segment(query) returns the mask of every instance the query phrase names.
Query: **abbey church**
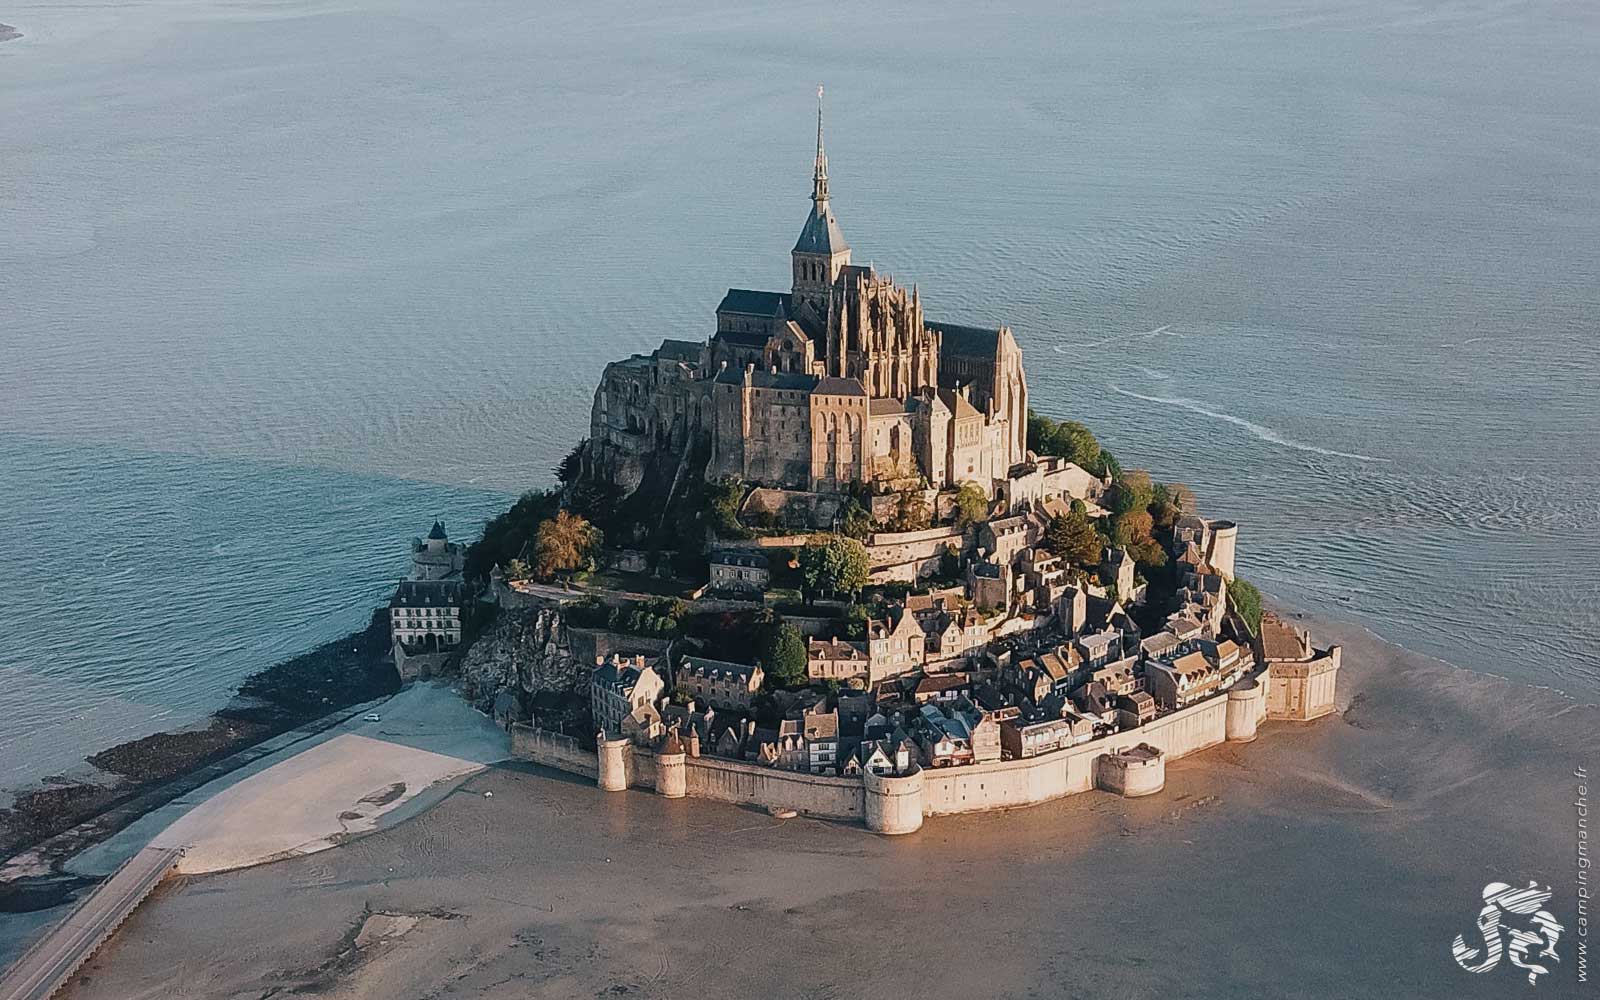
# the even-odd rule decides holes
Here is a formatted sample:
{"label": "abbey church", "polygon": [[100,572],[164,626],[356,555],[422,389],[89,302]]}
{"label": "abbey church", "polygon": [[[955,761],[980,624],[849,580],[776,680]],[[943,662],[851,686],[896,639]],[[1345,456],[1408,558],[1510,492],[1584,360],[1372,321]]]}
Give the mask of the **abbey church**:
{"label": "abbey church", "polygon": [[925,318],[919,294],[851,261],[851,251],[831,206],[819,104],[811,207],[791,255],[792,288],[786,292],[729,289],[716,311],[716,330],[706,342],[667,340],[655,352],[608,364],[594,399],[590,440],[594,458],[629,480],[650,457],[701,455],[709,478],[732,477],[773,487],[827,493],[865,484],[881,490],[978,484],[992,497],[1010,469],[1026,460],[1027,387],[1019,348],[1009,330],[945,323]]}

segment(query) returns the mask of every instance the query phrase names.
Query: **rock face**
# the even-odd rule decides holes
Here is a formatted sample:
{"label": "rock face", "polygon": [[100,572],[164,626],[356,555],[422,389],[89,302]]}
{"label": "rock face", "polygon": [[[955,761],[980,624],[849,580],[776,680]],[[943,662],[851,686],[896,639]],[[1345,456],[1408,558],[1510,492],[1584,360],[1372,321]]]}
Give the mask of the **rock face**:
{"label": "rock face", "polygon": [[567,624],[559,608],[542,607],[503,611],[493,626],[475,641],[462,659],[460,670],[465,696],[480,710],[502,716],[508,705],[502,694],[525,706],[534,694],[544,691],[585,694],[591,658],[575,651]]}

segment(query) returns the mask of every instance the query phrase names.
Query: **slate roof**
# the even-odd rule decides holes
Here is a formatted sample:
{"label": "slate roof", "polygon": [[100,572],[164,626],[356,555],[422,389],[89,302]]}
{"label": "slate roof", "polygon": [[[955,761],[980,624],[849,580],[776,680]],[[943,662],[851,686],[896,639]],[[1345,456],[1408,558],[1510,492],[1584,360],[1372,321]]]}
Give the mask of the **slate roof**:
{"label": "slate roof", "polygon": [[782,315],[786,312],[790,297],[788,293],[757,290],[730,288],[717,308],[718,313],[729,313],[767,317],[774,317]]}
{"label": "slate roof", "polygon": [[926,319],[924,326],[942,332],[941,352],[960,356],[991,358],[998,352],[1001,329],[943,323]]}
{"label": "slate roof", "polygon": [[825,201],[816,204],[806,221],[792,252],[829,255],[849,249],[834,215]]}
{"label": "slate roof", "polygon": [[657,353],[660,357],[674,360],[697,361],[704,346],[698,342],[670,339],[663,341]]}
{"label": "slate roof", "polygon": [[748,683],[756,669],[754,665],[737,663],[693,656],[684,656],[681,669],[688,675],[706,679],[726,678],[732,680]]}
{"label": "slate roof", "polygon": [[[750,376],[751,385],[758,388],[809,392],[814,390],[820,381],[816,376],[799,373],[773,372],[762,370],[754,370]],[[718,384],[743,385],[746,372],[729,367],[719,374],[716,380]]]}
{"label": "slate roof", "polygon": [[436,520],[433,525],[428,536],[430,540],[446,540],[447,536],[445,527],[442,521]]}
{"label": "slate roof", "polygon": [[865,397],[867,393],[858,379],[829,376],[821,379],[817,383],[814,390],[817,394],[840,396]]}
{"label": "slate roof", "polygon": [[755,349],[763,349],[770,338],[769,333],[745,331],[721,331],[714,336],[717,341],[739,347]]}
{"label": "slate roof", "polygon": [[459,581],[436,580],[401,580],[390,602],[390,608],[407,607],[460,607],[463,603],[463,587]]}
{"label": "slate roof", "polygon": [[720,550],[712,554],[709,561],[713,565],[721,565],[765,569],[769,568],[769,560],[764,556],[756,553],[728,550]]}

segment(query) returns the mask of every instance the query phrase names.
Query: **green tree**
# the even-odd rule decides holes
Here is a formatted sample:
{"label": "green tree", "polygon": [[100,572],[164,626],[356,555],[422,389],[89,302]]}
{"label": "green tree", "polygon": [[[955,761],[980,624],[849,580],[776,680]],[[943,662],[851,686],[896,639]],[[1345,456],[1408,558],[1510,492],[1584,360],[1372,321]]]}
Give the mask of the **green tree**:
{"label": "green tree", "polygon": [[955,525],[959,528],[964,529],[984,519],[988,511],[988,499],[982,488],[974,482],[965,482],[960,485],[954,498],[955,514]]}
{"label": "green tree", "polygon": [[1156,528],[1162,531],[1170,531],[1179,517],[1194,511],[1197,505],[1193,492],[1186,486],[1180,483],[1166,484],[1154,484],[1152,499],[1148,508],[1153,517]]}
{"label": "green tree", "polygon": [[509,581],[516,581],[528,579],[533,575],[532,569],[524,560],[514,559],[507,562],[503,568],[504,577]]}
{"label": "green tree", "polygon": [[494,566],[503,565],[521,554],[532,538],[540,522],[554,515],[560,504],[559,492],[553,491],[531,491],[522,495],[510,509],[487,522],[479,539],[467,548],[465,574],[470,579],[485,580]]}
{"label": "green tree", "polygon": [[859,540],[863,540],[870,536],[874,529],[872,518],[864,506],[855,497],[849,497],[844,501],[841,511],[841,531],[845,536]]}
{"label": "green tree", "polygon": [[919,492],[907,491],[899,494],[894,515],[890,525],[891,531],[902,532],[924,530],[932,525],[932,510]]}
{"label": "green tree", "polygon": [[1052,518],[1046,529],[1043,542],[1045,548],[1071,565],[1081,567],[1096,567],[1102,560],[1104,544],[1102,538],[1080,505],[1076,505],[1069,513]]}
{"label": "green tree", "polygon": [[1252,635],[1259,634],[1263,611],[1262,596],[1257,588],[1246,580],[1237,577],[1227,584],[1229,604],[1244,620],[1250,628]]}
{"label": "green tree", "polygon": [[845,610],[841,616],[844,637],[851,640],[865,640],[867,635],[867,625],[871,618],[871,612],[869,608],[859,603],[852,603]]}
{"label": "green tree", "polygon": [[1096,476],[1102,476],[1120,471],[1112,454],[1103,448],[1088,428],[1080,422],[1070,420],[1058,422],[1029,410],[1027,427],[1027,448],[1040,455],[1061,457],[1078,465]]}
{"label": "green tree", "polygon": [[725,478],[706,484],[704,495],[704,516],[709,527],[718,536],[731,539],[747,538],[752,535],[739,521],[738,510],[745,493],[745,485],[737,479]]}
{"label": "green tree", "polygon": [[556,479],[564,485],[569,485],[577,481],[581,473],[582,467],[582,457],[587,444],[587,439],[579,442],[558,464],[553,471]]}
{"label": "green tree", "polygon": [[770,687],[794,688],[803,685],[807,679],[807,650],[805,640],[794,624],[779,621],[766,628],[761,647],[760,660],[766,675],[766,684]]}
{"label": "green tree", "polygon": [[564,510],[554,517],[541,523],[536,534],[533,568],[535,575],[547,579],[561,573],[570,573],[593,566],[593,557],[603,542],[603,534],[583,517]]}
{"label": "green tree", "polygon": [[805,599],[810,604],[819,593],[855,595],[866,585],[870,572],[870,563],[864,546],[858,541],[837,535],[827,535],[800,550],[798,558]]}
{"label": "green tree", "polygon": [[1112,532],[1112,543],[1125,547],[1139,565],[1159,567],[1167,562],[1166,553],[1153,534],[1153,519],[1147,510],[1139,509],[1120,514],[1115,519]]}
{"label": "green tree", "polygon": [[1142,470],[1131,470],[1117,477],[1106,494],[1107,507],[1118,515],[1147,510],[1155,497],[1155,487],[1148,473]]}

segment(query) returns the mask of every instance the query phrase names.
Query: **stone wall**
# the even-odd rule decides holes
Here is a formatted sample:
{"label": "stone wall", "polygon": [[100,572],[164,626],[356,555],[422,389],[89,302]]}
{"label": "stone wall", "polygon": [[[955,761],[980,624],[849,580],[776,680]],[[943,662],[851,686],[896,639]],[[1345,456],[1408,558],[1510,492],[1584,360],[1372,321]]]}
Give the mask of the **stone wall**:
{"label": "stone wall", "polygon": [[1227,697],[1217,697],[1174,713],[1138,728],[1065,750],[1031,758],[925,771],[924,811],[931,816],[1031,805],[1092,789],[1095,785],[1095,759],[1103,754],[1119,752],[1146,742],[1162,751],[1169,761],[1225,741]]}
{"label": "stone wall", "polygon": [[597,779],[613,790],[632,787],[659,791],[662,783],[669,794],[777,809],[792,809],[817,817],[860,821],[878,833],[908,833],[920,828],[921,818],[1033,805],[1095,788],[1103,757],[1119,754],[1144,744],[1159,752],[1158,762],[1128,768],[1114,783],[1119,794],[1149,794],[1161,787],[1166,762],[1219,744],[1229,737],[1228,722],[1230,703],[1235,711],[1233,739],[1249,738],[1240,725],[1243,711],[1255,719],[1264,713],[1266,699],[1260,677],[1236,697],[1216,696],[1138,728],[1068,749],[1031,758],[926,770],[893,779],[866,774],[858,778],[810,775],[714,757],[689,757],[683,762],[681,782],[674,762],[669,774],[662,771],[657,755],[619,740],[607,742],[613,757],[607,768],[599,768],[596,754],[582,750],[572,739],[519,725],[513,727],[513,753],[520,758]]}
{"label": "stone wall", "polygon": [[596,753],[584,749],[571,737],[533,727],[525,723],[514,723],[511,728],[513,757],[537,764],[595,779],[600,775]]}
{"label": "stone wall", "polygon": [[811,775],[718,758],[700,757],[687,760],[686,780],[688,796],[773,808],[790,808],[802,813],[825,818],[859,820],[863,818],[863,785],[860,779]]}

